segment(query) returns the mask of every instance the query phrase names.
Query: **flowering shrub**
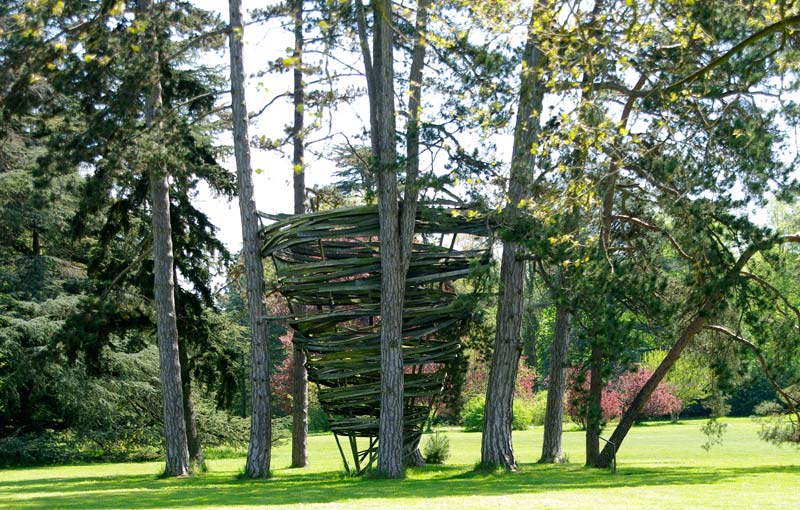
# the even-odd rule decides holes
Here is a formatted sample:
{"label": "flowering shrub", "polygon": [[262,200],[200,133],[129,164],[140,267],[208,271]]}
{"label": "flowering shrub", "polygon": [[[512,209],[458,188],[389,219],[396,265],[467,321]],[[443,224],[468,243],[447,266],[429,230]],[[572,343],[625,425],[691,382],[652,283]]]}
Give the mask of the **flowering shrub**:
{"label": "flowering shrub", "polygon": [[[662,382],[657,387],[643,408],[641,415],[646,417],[675,416],[682,410],[682,401],[675,395],[676,391],[674,386]],[[624,373],[615,381],[623,408],[627,409],[653,372],[650,370],[639,367],[636,371]]]}
{"label": "flowering shrub", "polygon": [[[490,363],[481,359],[471,359],[465,380],[463,393],[467,399],[478,395],[485,395],[488,386]],[[515,394],[515,398],[530,401],[534,399],[534,387],[535,373],[533,369],[529,367],[524,356],[520,358],[516,381]]]}
{"label": "flowering shrub", "polygon": [[[567,383],[565,397],[565,411],[570,418],[584,430],[587,425],[588,403],[591,371],[583,371],[578,368],[569,368],[567,374]],[[617,390],[609,383],[602,391],[601,395],[602,425],[622,415],[622,406],[620,396]]]}
{"label": "flowering shrub", "polygon": [[[652,374],[652,371],[638,367],[636,371],[626,372],[612,380],[603,388],[601,396],[602,422],[604,424],[620,416],[631,404],[638,393]],[[575,423],[585,429],[588,406],[590,371],[583,371],[578,368],[570,368],[568,372],[565,411]],[[682,410],[682,402],[675,394],[675,387],[662,382],[657,387],[642,410],[641,416],[646,417],[675,416]]]}
{"label": "flowering shrub", "polygon": [[272,404],[284,415],[290,415],[292,411],[292,401],[293,379],[294,361],[292,337],[293,339],[293,331],[287,327],[287,332],[279,338],[283,350],[285,354],[284,360],[277,366],[273,370],[270,376],[271,391],[273,396],[273,400]]}

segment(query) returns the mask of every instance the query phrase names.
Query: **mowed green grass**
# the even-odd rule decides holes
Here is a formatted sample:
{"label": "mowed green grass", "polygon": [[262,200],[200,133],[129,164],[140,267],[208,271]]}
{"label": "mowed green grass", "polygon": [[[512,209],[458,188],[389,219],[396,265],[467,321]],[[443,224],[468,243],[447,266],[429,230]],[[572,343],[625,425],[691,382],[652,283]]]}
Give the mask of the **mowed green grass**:
{"label": "mowed green grass", "polygon": [[514,444],[520,466],[518,472],[485,474],[472,471],[480,456],[480,434],[447,431],[451,444],[451,457],[446,465],[412,469],[402,481],[355,478],[344,476],[335,443],[329,434],[309,438],[310,468],[289,470],[289,446],[275,449],[271,480],[245,480],[238,477],[244,465],[244,458],[209,460],[210,472],[186,479],[158,479],[161,463],[99,464],[0,471],[0,510],[56,509],[247,509],[258,508],[291,509],[481,509],[648,509],[800,509],[800,450],[794,447],[775,447],[757,439],[758,425],[747,419],[729,420],[723,444],[707,452],[700,447],[705,441],[700,421],[688,421],[677,425],[657,423],[633,428],[620,453],[618,473],[583,468],[583,433],[575,431],[565,433],[565,449],[570,459],[569,465],[549,466],[535,464],[541,448],[542,428],[515,433]]}

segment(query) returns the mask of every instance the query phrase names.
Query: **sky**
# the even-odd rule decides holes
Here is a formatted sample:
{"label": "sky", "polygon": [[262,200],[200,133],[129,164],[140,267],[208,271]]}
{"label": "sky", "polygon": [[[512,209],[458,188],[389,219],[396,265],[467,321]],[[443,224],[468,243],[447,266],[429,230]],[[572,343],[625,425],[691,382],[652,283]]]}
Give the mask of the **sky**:
{"label": "sky", "polygon": [[[258,111],[276,95],[289,90],[292,85],[290,73],[255,76],[258,72],[266,68],[269,62],[287,55],[287,49],[294,46],[292,34],[274,23],[246,25],[244,39],[244,62],[247,79],[246,86],[246,98],[248,110],[251,114]],[[251,148],[251,164],[253,171],[255,198],[258,210],[269,213],[291,213],[293,209],[293,172],[291,160],[276,153]],[[202,187],[195,201],[196,205],[209,216],[211,220],[219,229],[218,236],[232,252],[241,250],[242,236],[238,201],[214,196],[206,187]],[[250,137],[263,135],[274,139],[284,134],[285,123],[292,120],[292,109],[289,98],[278,100],[260,116],[252,120],[249,129]],[[306,157],[306,187],[330,183],[334,169],[329,162],[316,160],[312,157]],[[361,121],[357,113],[344,105],[337,114],[337,129],[360,129]],[[207,10],[219,12],[224,21],[229,20],[227,2],[216,0],[194,0],[194,4]],[[228,65],[229,55],[225,53],[206,55],[208,63]],[[265,2],[250,2],[244,1],[244,10],[265,6]],[[235,172],[235,162],[232,156],[221,163],[232,172]],[[220,138],[221,143],[232,144],[230,136]],[[225,105],[230,103],[230,96],[224,96],[221,100]],[[338,142],[334,137],[330,143]]]}

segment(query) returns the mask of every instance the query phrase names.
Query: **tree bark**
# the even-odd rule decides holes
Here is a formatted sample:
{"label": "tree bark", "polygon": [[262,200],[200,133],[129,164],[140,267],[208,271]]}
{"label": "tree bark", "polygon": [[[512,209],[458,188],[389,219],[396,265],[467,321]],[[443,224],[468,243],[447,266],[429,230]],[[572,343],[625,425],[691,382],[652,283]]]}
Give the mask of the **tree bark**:
{"label": "tree bark", "polygon": [[240,214],[242,227],[244,263],[247,281],[248,311],[251,330],[251,403],[252,409],[250,439],[245,470],[246,475],[252,478],[268,477],[271,457],[271,413],[269,369],[268,332],[263,298],[264,294],[263,265],[260,253],[259,226],[253,188],[248,135],[248,114],[246,106],[244,83],[242,1],[238,0],[229,0],[230,30],[229,37],[231,65],[231,87],[233,118],[234,151],[236,160]]}
{"label": "tree bark", "polygon": [[381,402],[379,422],[379,440],[378,471],[387,477],[398,478],[403,476],[403,410],[404,382],[402,340],[402,317],[405,288],[405,273],[403,269],[403,249],[398,221],[400,217],[397,180],[397,161],[395,143],[393,35],[392,4],[390,0],[374,0],[373,5],[374,25],[373,62],[376,90],[377,148],[378,197],[380,229],[381,275]]}
{"label": "tree bark", "polygon": [[[503,247],[501,266],[500,289],[496,319],[497,326],[487,391],[481,454],[481,464],[488,466],[501,466],[508,470],[516,470],[516,465],[512,443],[512,421],[514,389],[521,350],[520,334],[523,304],[524,264],[521,258],[523,248],[516,242],[506,242]],[[541,111],[544,88],[538,73],[545,57],[536,46],[533,24],[535,14],[534,10],[528,32],[524,57],[523,74],[516,123],[508,193],[509,201],[503,212],[504,218],[511,226],[519,215],[518,205],[525,196],[532,179],[534,160],[531,149],[539,134],[538,116]]]}
{"label": "tree bark", "polygon": [[[401,240],[403,251],[402,262],[403,266],[402,271],[405,279],[410,263],[416,216],[416,211],[419,191],[418,180],[420,163],[419,158],[421,102],[423,74],[426,49],[428,11],[431,0],[418,0],[411,68],[409,74],[409,84],[408,121],[406,127],[406,182],[403,209],[401,213]],[[425,461],[419,449],[420,438],[415,443],[410,452],[405,464],[412,466],[425,466]]]}
{"label": "tree bark", "polygon": [[[568,306],[560,302],[556,307],[556,313],[549,376],[547,402],[545,417],[542,453],[539,463],[563,463],[562,441],[564,404],[563,400],[566,386],[568,345],[569,347],[569,332],[571,316]],[[563,281],[563,271],[559,278]]]}
{"label": "tree bark", "polygon": [[402,314],[405,284],[398,198],[396,149],[395,144],[393,41],[392,5],[390,0],[376,0],[372,1],[373,23],[373,44],[371,57],[367,41],[364,8],[361,0],[356,0],[359,35],[367,80],[370,108],[371,141],[376,175],[380,232],[381,276],[381,396],[379,420],[378,471],[385,477],[398,478],[403,476],[403,391]]}
{"label": "tree bark", "polygon": [[[295,45],[294,89],[293,94],[294,116],[293,139],[293,156],[294,214],[301,214],[305,212],[304,134],[304,116],[305,100],[302,63],[304,38],[303,33],[303,0],[294,0],[293,9]],[[308,381],[305,352],[295,346],[293,350],[292,399],[292,416],[293,420],[292,435],[292,456],[291,467],[306,467],[308,462],[307,446],[308,424]],[[302,307],[296,307],[295,312],[299,314],[303,313]]]}
{"label": "tree bark", "polygon": [[589,390],[586,423],[587,422],[585,441],[586,441],[586,466],[594,466],[598,463],[599,449],[599,438],[602,425],[602,375],[603,349],[601,345],[594,342],[591,349],[590,370],[590,386]]}
{"label": "tree bark", "polygon": [[197,423],[197,417],[193,401],[193,397],[191,376],[189,365],[188,349],[184,336],[179,336],[178,341],[182,388],[183,396],[183,406],[189,456],[191,465],[201,469],[205,467],[205,461]]}
{"label": "tree bark", "polygon": [[403,433],[403,386],[402,317],[405,288],[405,277],[408,269],[414,232],[418,191],[418,134],[422,73],[425,51],[425,33],[429,0],[418,1],[415,39],[410,76],[409,120],[407,137],[409,161],[406,168],[405,193],[401,210],[397,180],[398,165],[395,143],[396,128],[395,123],[394,91],[392,2],[388,0],[373,0],[373,43],[371,53],[366,34],[366,18],[362,1],[356,0],[356,9],[359,37],[367,81],[370,109],[370,134],[376,174],[380,231],[381,277],[381,398],[379,423],[378,470],[383,476],[394,478],[402,477],[404,456]]}
{"label": "tree bark", "polygon": [[[173,272],[174,261],[173,256],[168,173],[158,162],[149,161],[150,191],[153,235],[154,283],[154,294],[163,406],[166,459],[165,475],[186,476],[191,474],[184,415],[175,302]],[[146,35],[150,49],[150,68],[148,74],[150,90],[146,94],[145,121],[148,128],[159,129],[162,104],[162,92],[159,67],[159,53],[157,47],[157,29],[151,21]],[[147,19],[152,11],[152,0],[138,0],[137,16]]]}

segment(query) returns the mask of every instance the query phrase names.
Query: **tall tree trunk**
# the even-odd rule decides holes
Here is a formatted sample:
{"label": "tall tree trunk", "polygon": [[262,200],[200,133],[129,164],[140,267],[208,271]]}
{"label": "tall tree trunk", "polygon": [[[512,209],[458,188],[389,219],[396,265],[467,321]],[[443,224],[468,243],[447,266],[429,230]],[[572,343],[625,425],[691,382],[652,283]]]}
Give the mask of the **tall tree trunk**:
{"label": "tall tree trunk", "polygon": [[[529,305],[524,308],[524,312],[521,336],[523,348],[523,353],[527,366],[536,369],[539,359],[539,355],[537,351],[536,340],[539,326],[536,316],[536,311]],[[530,261],[526,270],[525,283],[525,296],[528,300],[532,297],[535,290],[535,261]]]}
{"label": "tall tree trunk", "polygon": [[[566,386],[567,360],[569,341],[569,332],[571,316],[568,306],[561,302],[556,305],[556,313],[550,365],[546,411],[545,415],[542,453],[539,463],[563,463],[562,438],[564,403],[564,395]],[[563,288],[563,270],[559,269],[560,278]]]}
{"label": "tall tree trunk", "polygon": [[[406,181],[405,192],[401,217],[401,242],[403,246],[403,276],[407,274],[410,263],[416,216],[416,211],[419,191],[418,180],[420,162],[419,158],[421,105],[422,85],[426,46],[428,11],[431,0],[418,0],[411,68],[409,74],[409,95],[406,132]],[[419,448],[421,435],[410,448],[406,461],[407,466],[422,466],[426,464]]]}
{"label": "tall tree trunk", "polygon": [[[509,470],[516,470],[516,465],[511,438],[514,389],[521,350],[520,332],[523,306],[524,264],[521,258],[523,248],[516,242],[506,242],[503,247],[497,317],[496,322],[497,326],[487,391],[481,454],[481,464],[489,466],[502,466]],[[541,111],[544,92],[544,86],[538,74],[544,59],[542,52],[537,48],[533,29],[535,16],[535,10],[528,29],[519,105],[517,115],[508,194],[509,202],[503,212],[504,219],[510,226],[519,215],[518,203],[525,197],[530,184],[535,160],[530,150],[539,133],[538,115]]]}
{"label": "tall tree trunk", "polygon": [[410,160],[406,168],[405,194],[401,211],[397,179],[398,168],[395,141],[396,133],[394,99],[393,38],[392,0],[373,0],[373,43],[371,55],[366,33],[366,18],[362,0],[356,0],[356,9],[359,37],[367,80],[370,109],[371,141],[377,178],[381,265],[381,397],[379,427],[378,471],[387,477],[396,478],[403,476],[404,447],[403,442],[403,386],[402,317],[405,288],[405,277],[409,266],[414,230],[418,192],[418,134],[422,73],[424,61],[428,0],[418,1],[415,39],[411,66],[408,138]]}
{"label": "tall tree trunk", "polygon": [[[154,293],[163,405],[166,458],[165,475],[186,476],[190,474],[190,465],[183,407],[183,394],[181,380],[173,273],[173,256],[168,173],[158,162],[151,161],[149,170],[152,217],[154,272]],[[157,29],[151,21],[146,34],[150,48],[150,68],[148,73],[150,89],[146,94],[145,119],[148,129],[159,129],[162,104],[162,92],[159,67],[159,53],[157,47]],[[152,0],[138,0],[137,15],[147,20],[152,12]]]}
{"label": "tall tree trunk", "polygon": [[520,331],[522,314],[524,265],[520,258],[521,250],[517,243],[504,243],[501,264],[500,293],[496,323],[496,334],[486,398],[482,442],[481,463],[488,466],[501,466],[509,470],[516,470],[516,465],[512,443],[513,401],[519,357],[521,352]]}
{"label": "tall tree trunk", "polygon": [[[181,370],[181,378],[183,397],[183,406],[188,449],[191,467],[204,470],[206,466],[199,433],[197,425],[197,416],[193,402],[192,381],[191,376],[189,356],[189,350],[186,339],[183,335],[179,335],[178,340],[179,358]],[[176,309],[182,305],[179,287],[176,293]],[[173,281],[178,281],[176,268],[173,266]]]}
{"label": "tall tree trunk", "polygon": [[586,440],[586,466],[594,466],[597,464],[599,453],[599,438],[602,425],[602,373],[603,349],[601,345],[597,344],[595,340],[592,345],[591,351],[590,368],[590,385],[588,398],[587,415],[587,424],[585,442]]}
{"label": "tall tree trunk", "polygon": [[247,371],[246,355],[243,349],[240,356],[241,361],[240,374],[240,415],[242,418],[247,417]]}
{"label": "tall tree trunk", "polygon": [[189,367],[188,348],[184,336],[179,336],[178,340],[183,398],[183,406],[188,449],[190,461],[193,467],[204,469],[205,465],[205,461],[200,438],[199,431],[197,425],[197,417],[193,401],[193,397],[191,375]]}
{"label": "tall tree trunk", "polygon": [[370,108],[371,141],[376,173],[380,232],[381,276],[381,393],[379,423],[378,471],[387,477],[398,478],[403,476],[403,389],[404,383],[402,341],[402,315],[406,276],[403,270],[397,168],[395,141],[393,47],[392,0],[373,0],[373,45],[371,57],[366,35],[364,8],[361,0],[356,0],[360,41],[367,79]]}
{"label": "tall tree trunk", "polygon": [[[303,33],[303,0],[294,0],[293,8],[295,45],[294,56],[295,60],[293,102],[294,107],[293,154],[294,214],[301,214],[305,212],[304,134],[304,117],[305,101],[302,63],[304,38]],[[304,351],[295,346],[293,352],[292,394],[293,398],[292,416],[293,420],[292,435],[292,467],[305,467],[308,462],[307,446],[308,424],[308,377],[306,367],[306,356]],[[302,307],[296,307],[295,312],[299,314],[303,313]]]}
{"label": "tall tree trunk", "polygon": [[245,99],[243,55],[243,28],[241,0],[230,0],[230,31],[229,35],[231,66],[231,93],[232,97],[234,148],[237,171],[239,201],[243,240],[243,252],[247,283],[248,308],[252,339],[251,344],[251,424],[250,439],[245,470],[247,476],[255,479],[269,476],[271,453],[271,412],[269,370],[268,332],[265,309],[263,300],[264,294],[263,267],[260,251],[259,226],[253,188],[248,135],[248,116]]}

